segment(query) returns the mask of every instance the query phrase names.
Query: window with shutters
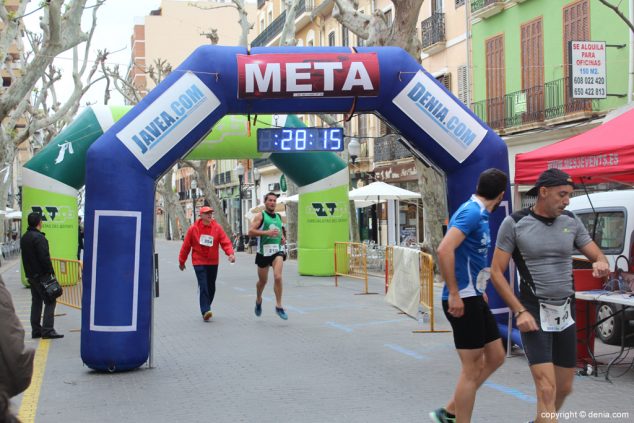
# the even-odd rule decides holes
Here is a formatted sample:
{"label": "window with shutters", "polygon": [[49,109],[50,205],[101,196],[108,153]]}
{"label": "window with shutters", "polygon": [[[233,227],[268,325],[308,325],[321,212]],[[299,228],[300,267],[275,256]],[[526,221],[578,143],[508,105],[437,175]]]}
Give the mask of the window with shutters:
{"label": "window with shutters", "polygon": [[[541,16],[521,26],[521,55],[522,77],[522,98],[517,99],[512,103],[523,106],[519,110],[525,109],[521,117],[524,122],[531,122],[542,121],[544,117],[544,63],[543,40],[543,24]],[[520,119],[520,113],[513,113],[514,117]],[[525,106],[522,104],[525,99]]]}
{"label": "window with shutters", "polygon": [[387,25],[389,26],[392,24],[393,20],[393,11],[394,10],[390,9],[384,12],[386,19]]}
{"label": "window with shutters", "polygon": [[365,114],[359,114],[358,117],[358,130],[359,136],[367,136],[368,134],[368,130],[367,117],[369,117]]}
{"label": "window with shutters", "polygon": [[[357,36],[357,46],[361,47],[365,46],[365,40],[359,36]],[[360,10],[359,13],[363,14],[365,13],[364,10]]]}
{"label": "window with shutters", "polygon": [[504,35],[499,35],[485,41],[486,61],[486,81],[487,115],[487,122],[493,129],[498,129],[504,127],[504,106],[505,84],[504,51]]}
{"label": "window with shutters", "polygon": [[446,73],[436,77],[436,78],[447,90],[451,91],[451,75],[450,73]]}
{"label": "window with shutters", "polygon": [[328,46],[335,46],[335,33],[336,32],[332,31],[328,34]]}
{"label": "window with shutters", "polygon": [[344,46],[349,46],[349,31],[347,27],[343,26],[342,29],[342,41],[341,45]]}
{"label": "window with shutters", "polygon": [[458,96],[459,100],[466,104],[468,100],[467,71],[467,67],[464,65],[458,67],[457,71],[458,83]]}
{"label": "window with shutters", "polygon": [[568,48],[570,41],[590,40],[590,25],[589,0],[581,0],[568,5],[563,10],[563,50],[564,54],[565,84],[564,90],[565,100],[565,112],[569,113],[586,110],[591,110],[591,100],[573,99],[570,94],[570,76],[571,70],[569,64],[570,60]]}

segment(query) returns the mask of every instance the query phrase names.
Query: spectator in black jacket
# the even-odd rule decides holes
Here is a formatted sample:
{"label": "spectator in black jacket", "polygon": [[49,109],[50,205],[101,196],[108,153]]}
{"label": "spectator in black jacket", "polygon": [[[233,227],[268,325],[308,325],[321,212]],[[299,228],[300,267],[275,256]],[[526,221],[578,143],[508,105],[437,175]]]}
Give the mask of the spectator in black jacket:
{"label": "spectator in black jacket", "polygon": [[33,363],[35,352],[32,348],[26,346],[24,341],[25,335],[22,325],[15,311],[11,296],[0,276],[0,422],[13,422],[18,420],[13,418],[9,409],[10,404],[9,399],[23,392],[30,386],[33,370]]}
{"label": "spectator in black jacket", "polygon": [[78,216],[78,245],[77,260],[81,260],[81,252],[84,248],[84,229],[82,224],[82,220],[81,216]]}
{"label": "spectator in black jacket", "polygon": [[[41,232],[42,222],[40,213],[33,212],[27,216],[28,229],[21,239],[20,243],[23,267],[30,286],[32,299],[31,316],[32,338],[55,339],[65,337],[54,330],[54,315],[56,300],[47,300],[44,294],[41,282],[55,273],[51,262],[48,243],[45,234]],[[42,308],[44,304],[44,311],[42,319]]]}

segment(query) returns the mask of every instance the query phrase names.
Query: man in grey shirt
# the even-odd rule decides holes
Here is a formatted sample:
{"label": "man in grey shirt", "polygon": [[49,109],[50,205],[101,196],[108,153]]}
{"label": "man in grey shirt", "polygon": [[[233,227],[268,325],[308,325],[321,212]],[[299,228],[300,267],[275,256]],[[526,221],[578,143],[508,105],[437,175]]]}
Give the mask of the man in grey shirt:
{"label": "man in grey shirt", "polygon": [[[572,389],[576,360],[576,326],[574,320],[574,290],[572,276],[572,254],[576,248],[593,262],[593,277],[603,277],[609,275],[609,266],[606,258],[591,238],[580,220],[572,213],[565,210],[575,185],[569,175],[558,169],[548,169],[540,175],[536,184],[527,194],[537,196],[536,205],[512,214],[504,220],[498,232],[496,246],[491,266],[491,280],[499,294],[514,314],[536,388],[537,402],[537,414],[535,422],[556,421],[555,415]],[[520,297],[516,297],[504,274],[512,257],[520,274]]]}

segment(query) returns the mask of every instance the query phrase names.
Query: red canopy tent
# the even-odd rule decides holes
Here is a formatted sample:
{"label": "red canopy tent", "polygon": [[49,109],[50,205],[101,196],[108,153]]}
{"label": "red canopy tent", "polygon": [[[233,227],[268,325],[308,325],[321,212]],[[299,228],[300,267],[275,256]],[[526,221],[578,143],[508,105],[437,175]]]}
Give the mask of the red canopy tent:
{"label": "red canopy tent", "polygon": [[530,152],[516,155],[515,162],[515,184],[532,185],[537,179],[540,173],[549,168],[559,168],[572,176],[575,181],[589,184],[613,181],[624,182],[634,182],[634,108],[609,121],[593,129],[581,134],[535,150]]}

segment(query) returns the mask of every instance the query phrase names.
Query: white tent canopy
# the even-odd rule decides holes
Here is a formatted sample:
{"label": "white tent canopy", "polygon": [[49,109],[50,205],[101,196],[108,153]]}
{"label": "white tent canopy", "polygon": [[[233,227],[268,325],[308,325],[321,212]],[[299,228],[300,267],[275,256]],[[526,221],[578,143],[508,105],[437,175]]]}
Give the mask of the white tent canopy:
{"label": "white tent canopy", "polygon": [[421,198],[421,194],[403,189],[383,182],[378,181],[357,189],[354,189],[349,192],[349,199],[365,201],[376,203],[387,200],[404,200]]}

